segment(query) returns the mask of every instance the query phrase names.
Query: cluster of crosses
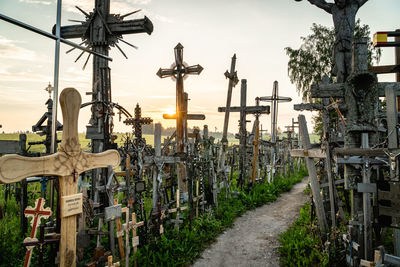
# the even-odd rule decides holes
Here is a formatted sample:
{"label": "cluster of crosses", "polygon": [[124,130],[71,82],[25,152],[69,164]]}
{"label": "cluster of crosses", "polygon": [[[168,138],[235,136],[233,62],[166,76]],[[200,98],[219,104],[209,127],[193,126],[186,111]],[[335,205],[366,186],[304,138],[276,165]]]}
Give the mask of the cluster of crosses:
{"label": "cluster of crosses", "polygon": [[[189,75],[199,75],[203,69],[200,65],[187,65],[183,59],[183,47],[179,42],[174,49],[175,61],[170,69],[160,68],[157,74],[160,78],[172,77],[176,82],[176,113],[172,115],[164,114],[164,119],[176,119],[176,132],[162,142],[161,123],[154,124],[154,147],[147,146],[142,127],[153,123],[152,118],[142,117],[141,107],[137,103],[133,116],[124,108],[113,102],[111,96],[111,72],[107,61],[109,49],[115,46],[126,57],[118,43],[122,42],[132,47],[136,47],[122,39],[125,34],[152,33],[153,25],[148,18],[129,20],[123,20],[137,11],[122,15],[110,14],[110,0],[95,0],[95,9],[89,13],[77,7],[87,18],[78,25],[60,27],[60,35],[63,40],[80,37],[87,48],[82,51],[77,60],[87,51],[89,54],[83,67],[87,65],[90,56],[94,54],[93,67],[92,101],[82,105],[80,93],[74,88],[64,88],[59,99],[63,116],[63,126],[56,120],[55,127],[64,133],[57,153],[51,154],[50,144],[57,141],[52,132],[52,98],[47,101],[48,110],[32,129],[46,136],[46,156],[26,157],[26,148],[16,148],[26,141],[23,136],[18,143],[4,142],[0,153],[20,152],[19,155],[7,155],[0,158],[0,182],[6,184],[21,182],[24,186],[23,214],[30,220],[30,233],[23,243],[26,249],[24,266],[29,266],[34,248],[38,248],[38,264],[43,266],[43,245],[58,244],[58,254],[55,260],[61,266],[73,266],[82,261],[83,251],[93,235],[98,237],[93,259],[85,266],[120,266],[119,262],[114,263],[117,240],[120,260],[129,266],[129,256],[136,252],[140,243],[148,241],[148,232],[156,239],[164,233],[165,223],[172,223],[177,230],[187,218],[192,219],[218,203],[218,194],[223,187],[227,197],[232,193],[230,189],[234,172],[239,171],[238,186],[250,188],[261,181],[272,182],[279,169],[281,176],[294,171],[301,163],[293,158],[303,158],[307,166],[311,182],[312,194],[321,233],[325,235],[337,229],[339,220],[348,225],[348,232],[341,237],[346,245],[348,265],[370,266],[381,260],[393,262],[400,260],[392,255],[373,254],[373,234],[378,237],[382,226],[400,228],[398,146],[398,112],[400,83],[377,83],[376,73],[399,72],[399,51],[395,66],[368,67],[366,40],[352,42],[352,48],[335,46],[336,83],[330,83],[330,77],[322,78],[322,83],[312,87],[312,98],[322,98],[322,103],[296,104],[294,110],[319,110],[323,117],[323,136],[320,147],[316,149],[310,142],[305,116],[301,115],[286,130],[287,137],[279,138],[277,123],[279,102],[290,102],[292,98],[279,96],[277,80],[273,85],[272,95],[256,97],[254,106],[247,106],[247,79],[240,79],[240,107],[231,107],[233,89],[239,82],[236,67],[236,53],[232,58],[230,69],[223,74],[229,80],[226,105],[217,109],[225,114],[222,137],[219,143],[214,143],[214,137],[210,136],[206,124],[202,136],[198,127],[189,133],[188,120],[205,120],[205,115],[188,113],[189,96],[184,89],[184,78]],[[334,4],[319,0],[308,1],[332,14],[336,29],[336,39],[347,41],[357,11],[367,0],[338,1]],[[57,180],[58,187],[50,186],[50,207],[45,207],[46,187],[42,187],[42,197],[36,199],[34,207],[28,206],[26,201],[27,181],[36,175]],[[117,145],[113,131],[114,107],[127,118],[123,122],[133,128],[134,140],[126,140],[122,148]],[[80,146],[78,132],[78,118],[80,107],[91,106],[91,116],[85,136],[91,140],[91,153],[84,152]],[[238,146],[228,146],[228,127],[230,112],[240,112]],[[376,46],[399,46],[398,41],[389,44],[387,37],[400,37],[399,31],[376,34]],[[339,196],[341,185],[351,196],[351,218],[348,222],[344,214],[345,205]],[[260,116],[271,114],[271,139],[263,138]],[[379,97],[386,97],[386,113],[376,120],[375,110],[383,111],[378,105]],[[145,209],[145,192],[151,192],[151,213],[148,219]],[[246,126],[248,113],[254,116],[253,131],[248,133]],[[104,251],[100,238],[107,234],[111,252]],[[400,231],[395,229],[395,251],[400,254]],[[115,196],[116,192],[124,192],[121,205]],[[315,158],[322,162],[321,170],[317,172]],[[88,227],[95,219],[98,224],[97,230]],[[271,102],[272,107],[260,105],[261,101]],[[331,113],[337,113],[337,121],[332,121]],[[391,177],[381,177],[386,169]],[[108,230],[104,231],[103,223],[108,223]],[[295,127],[299,127],[299,136],[295,134]],[[51,96],[51,84],[46,89]],[[50,224],[44,224],[43,219],[49,219]],[[348,28],[340,27],[346,21]],[[55,195],[58,208],[54,208]],[[47,179],[41,181],[45,186]]]}

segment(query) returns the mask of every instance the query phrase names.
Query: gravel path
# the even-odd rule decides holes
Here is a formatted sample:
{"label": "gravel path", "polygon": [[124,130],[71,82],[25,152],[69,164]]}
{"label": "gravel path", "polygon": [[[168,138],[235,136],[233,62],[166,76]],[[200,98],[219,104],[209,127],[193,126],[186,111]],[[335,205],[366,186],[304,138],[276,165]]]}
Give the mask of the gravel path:
{"label": "gravel path", "polygon": [[236,220],[234,226],[226,231],[218,237],[216,242],[203,252],[200,258],[194,263],[194,267],[224,266],[228,267],[239,266],[279,266],[279,254],[277,248],[279,246],[278,237],[279,233],[283,232],[298,218],[300,208],[309,198],[302,192],[305,188],[308,178],[304,178],[302,182],[295,185],[290,192],[282,194],[276,201],[251,211],[247,212]]}

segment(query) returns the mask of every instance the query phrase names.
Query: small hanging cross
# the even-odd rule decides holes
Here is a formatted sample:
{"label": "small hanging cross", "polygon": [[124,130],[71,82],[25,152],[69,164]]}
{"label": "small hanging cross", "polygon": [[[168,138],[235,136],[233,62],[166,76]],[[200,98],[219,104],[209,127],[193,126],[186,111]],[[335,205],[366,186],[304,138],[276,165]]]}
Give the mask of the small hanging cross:
{"label": "small hanging cross", "polygon": [[45,89],[43,89],[49,93],[49,99],[51,99],[51,93],[53,92],[54,88],[55,87],[51,86],[50,81],[48,85]]}

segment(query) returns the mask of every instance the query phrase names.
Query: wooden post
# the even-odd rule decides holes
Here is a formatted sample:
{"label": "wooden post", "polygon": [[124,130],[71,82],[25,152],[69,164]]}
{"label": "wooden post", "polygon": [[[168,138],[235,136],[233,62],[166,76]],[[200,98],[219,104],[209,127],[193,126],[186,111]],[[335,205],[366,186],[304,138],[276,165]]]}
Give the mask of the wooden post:
{"label": "wooden post", "polygon": [[254,145],[253,150],[253,159],[252,178],[252,182],[254,186],[255,182],[256,173],[258,169],[258,159],[259,141],[259,120],[258,116],[256,116],[255,125],[255,137],[253,143]]}
{"label": "wooden post", "polygon": [[77,194],[78,175],[85,171],[97,168],[103,168],[111,165],[115,167],[119,165],[120,157],[118,152],[114,150],[110,150],[102,153],[94,154],[87,153],[82,151],[79,143],[78,130],[78,117],[81,104],[81,98],[79,92],[73,88],[65,88],[60,96],[60,104],[62,109],[64,126],[62,142],[58,152],[49,156],[34,158],[24,157],[16,155],[11,155],[0,157],[0,182],[5,183],[14,183],[22,180],[27,177],[44,175],[49,176],[59,176],[59,182],[60,188],[59,192],[61,208],[61,233],[59,250],[60,254],[60,266],[76,266],[76,215],[82,212],[82,194]]}
{"label": "wooden post", "polygon": [[[315,164],[313,160],[306,155],[305,159],[307,166],[311,183],[313,197],[315,204],[318,220],[319,226],[322,233],[325,234],[328,232],[328,228],[324,209],[323,204],[320,193],[320,186],[317,177],[316,169],[315,168]],[[299,123],[299,130],[304,150],[307,150],[311,148],[311,146],[308,132],[307,125],[304,115],[299,115],[298,119]]]}
{"label": "wooden post", "polygon": [[[124,246],[122,237],[123,235],[121,220],[120,218],[116,218],[115,220],[117,229],[117,233],[118,243],[120,253],[120,257],[122,260],[125,256]],[[118,205],[118,199],[114,199],[113,205]]]}

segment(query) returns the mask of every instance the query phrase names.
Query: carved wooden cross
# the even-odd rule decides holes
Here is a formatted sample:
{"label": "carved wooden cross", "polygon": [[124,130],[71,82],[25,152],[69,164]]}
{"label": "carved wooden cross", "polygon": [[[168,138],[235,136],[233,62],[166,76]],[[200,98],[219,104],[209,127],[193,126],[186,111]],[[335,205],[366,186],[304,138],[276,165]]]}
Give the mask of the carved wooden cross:
{"label": "carved wooden cross", "polygon": [[[161,78],[171,77],[176,80],[176,133],[177,153],[185,153],[185,127],[186,115],[184,111],[185,101],[184,92],[184,88],[183,79],[189,75],[199,75],[203,69],[203,67],[199,65],[188,66],[184,63],[183,58],[183,47],[179,42],[174,49],[175,57],[175,62],[172,68],[168,69],[164,69],[160,68],[157,75]],[[184,181],[186,177],[184,165],[180,163],[177,164],[178,179],[179,185],[185,193],[187,191],[186,187],[186,183],[182,181]]]}
{"label": "carved wooden cross", "polygon": [[[31,231],[30,236],[24,239],[24,243],[29,242],[36,242],[39,240],[36,238],[37,230],[38,226],[40,226],[42,217],[43,218],[47,218],[51,216],[52,212],[50,208],[44,208],[45,203],[45,199],[43,198],[38,198],[35,202],[35,207],[28,206],[24,211],[25,217],[29,218],[30,217],[32,218],[31,223],[32,228]],[[29,266],[34,246],[32,245],[30,246],[26,246],[27,249],[25,257],[24,266],[25,267]]]}
{"label": "carved wooden cross", "polygon": [[114,150],[110,150],[102,153],[94,154],[83,152],[79,144],[78,129],[78,118],[81,102],[81,97],[78,91],[73,88],[65,88],[60,95],[60,103],[62,111],[64,125],[62,142],[58,152],[49,156],[34,158],[24,157],[16,155],[8,155],[0,158],[0,182],[5,183],[15,183],[31,176],[59,176],[59,182],[60,188],[59,192],[61,208],[61,218],[60,259],[60,266],[76,266],[76,215],[82,212],[82,194],[77,194],[78,177],[80,173],[91,169],[108,167],[110,165],[117,167],[120,161],[120,157],[118,152]]}

